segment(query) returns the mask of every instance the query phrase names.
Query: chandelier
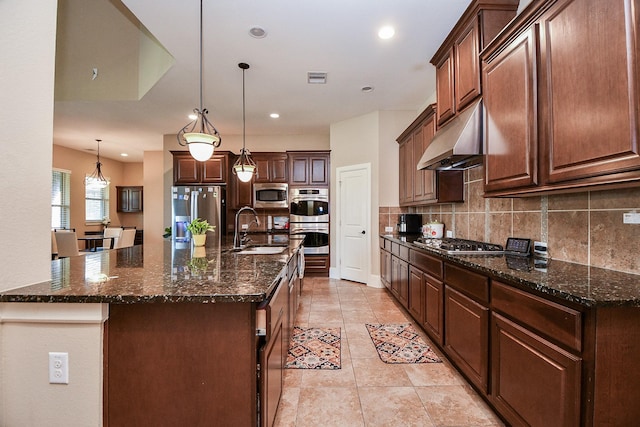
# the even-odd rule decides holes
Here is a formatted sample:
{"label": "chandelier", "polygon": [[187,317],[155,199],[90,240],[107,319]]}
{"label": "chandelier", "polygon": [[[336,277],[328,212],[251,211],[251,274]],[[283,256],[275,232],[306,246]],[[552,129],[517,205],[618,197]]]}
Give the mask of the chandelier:
{"label": "chandelier", "polygon": [[100,139],[96,139],[98,144],[97,155],[96,169],[92,173],[92,174],[85,177],[85,185],[91,188],[99,189],[106,188],[109,184],[109,180],[106,178],[104,176],[101,169],[100,152]]}
{"label": "chandelier", "polygon": [[249,182],[252,178],[256,170],[256,166],[254,162],[251,158],[249,150],[245,146],[246,135],[245,134],[246,123],[245,104],[245,71],[251,67],[246,63],[239,63],[238,65],[242,70],[243,77],[242,82],[242,101],[243,123],[243,146],[240,153],[240,156],[235,163],[233,167],[233,171],[241,182]]}
{"label": "chandelier", "polygon": [[193,110],[195,114],[196,118],[185,126],[178,132],[177,137],[178,143],[182,146],[187,146],[192,157],[199,161],[206,161],[211,157],[215,149],[221,145],[221,136],[215,127],[211,124],[207,118],[208,110],[203,107],[203,5],[203,1],[201,0],[200,5],[200,69],[199,73],[200,83],[200,107]]}

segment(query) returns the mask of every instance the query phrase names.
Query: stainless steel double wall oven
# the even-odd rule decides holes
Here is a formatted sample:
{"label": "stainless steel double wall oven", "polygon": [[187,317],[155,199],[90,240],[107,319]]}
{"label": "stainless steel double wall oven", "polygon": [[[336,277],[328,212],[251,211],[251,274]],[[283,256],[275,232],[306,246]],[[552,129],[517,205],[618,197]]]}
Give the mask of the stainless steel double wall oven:
{"label": "stainless steel double wall oven", "polygon": [[329,254],[329,188],[294,188],[289,190],[290,198],[290,235],[305,235],[304,242],[304,254]]}

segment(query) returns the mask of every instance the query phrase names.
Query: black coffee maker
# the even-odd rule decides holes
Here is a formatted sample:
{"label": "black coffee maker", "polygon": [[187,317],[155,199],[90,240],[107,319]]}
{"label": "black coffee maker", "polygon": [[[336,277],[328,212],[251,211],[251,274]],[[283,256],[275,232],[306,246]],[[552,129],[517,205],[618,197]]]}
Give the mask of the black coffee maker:
{"label": "black coffee maker", "polygon": [[400,214],[399,217],[398,229],[398,233],[405,234],[420,234],[422,227],[422,216],[419,214]]}

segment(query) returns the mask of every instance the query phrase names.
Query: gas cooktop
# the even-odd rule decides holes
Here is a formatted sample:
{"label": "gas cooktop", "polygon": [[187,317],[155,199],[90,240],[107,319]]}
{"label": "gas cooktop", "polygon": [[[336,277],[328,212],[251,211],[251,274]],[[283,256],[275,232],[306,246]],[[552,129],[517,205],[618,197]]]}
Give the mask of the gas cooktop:
{"label": "gas cooktop", "polygon": [[504,254],[504,249],[501,245],[476,241],[463,239],[451,238],[436,239],[426,238],[420,238],[413,242],[416,246],[426,248],[434,249],[450,255],[500,255]]}

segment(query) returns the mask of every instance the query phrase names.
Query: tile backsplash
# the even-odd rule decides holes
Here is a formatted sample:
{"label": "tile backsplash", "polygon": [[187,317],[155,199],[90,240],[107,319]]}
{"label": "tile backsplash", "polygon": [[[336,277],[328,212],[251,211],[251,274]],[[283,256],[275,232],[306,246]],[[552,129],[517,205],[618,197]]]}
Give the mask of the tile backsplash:
{"label": "tile backsplash", "polygon": [[640,224],[623,224],[623,213],[636,210],[640,213],[640,188],[594,191],[523,198],[483,198],[483,174],[485,168],[481,166],[465,171],[465,203],[459,203],[407,208],[393,207],[379,207],[379,233],[384,233],[385,226],[393,226],[395,231],[399,213],[421,213],[424,223],[437,219],[445,223],[445,229],[453,232],[454,237],[491,242],[504,245],[508,237],[519,237],[548,242],[550,255],[554,259],[616,270],[640,275]]}

